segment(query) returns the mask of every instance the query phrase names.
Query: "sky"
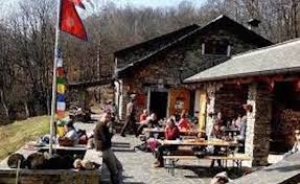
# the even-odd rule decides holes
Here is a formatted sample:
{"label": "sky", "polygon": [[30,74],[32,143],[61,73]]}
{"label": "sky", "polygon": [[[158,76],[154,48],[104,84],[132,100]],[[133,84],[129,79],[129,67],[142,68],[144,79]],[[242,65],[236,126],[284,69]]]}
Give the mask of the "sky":
{"label": "sky", "polygon": [[[136,7],[151,7],[155,8],[160,7],[175,7],[179,5],[182,0],[111,0],[113,2],[118,6],[125,6],[128,4],[132,5]],[[197,7],[201,6],[202,3],[206,1],[207,0],[188,0],[191,2],[197,6]],[[16,5],[19,0],[6,0],[6,3],[4,4],[9,4],[10,7]],[[110,0],[89,0],[93,2],[100,1],[106,2],[110,1]],[[84,3],[85,0],[83,0]]]}
{"label": "sky", "polygon": [[[111,1],[115,3],[117,7],[124,7],[128,5],[133,6],[137,8],[143,8],[147,7],[156,8],[177,7],[184,0],[81,0],[85,3],[83,4],[88,4],[85,2],[90,1],[95,3],[98,1],[100,1],[105,4]],[[0,0],[0,1],[4,2],[4,4],[0,10],[0,19],[6,16],[7,14],[9,17],[9,12],[14,10],[14,9],[18,7],[18,2],[22,0]],[[195,7],[199,7],[208,0],[186,0],[192,3]],[[86,16],[90,13],[87,11],[78,10],[80,15],[82,16]],[[55,1],[53,0],[52,0],[50,1]],[[91,5],[90,8],[92,7]]]}
{"label": "sky", "polygon": [[[176,7],[183,1],[181,0],[113,0],[117,5],[122,6],[128,4],[138,7],[151,7],[155,8],[160,7]],[[190,2],[194,3],[197,7],[201,6],[202,3],[206,1],[204,0],[190,0]]]}

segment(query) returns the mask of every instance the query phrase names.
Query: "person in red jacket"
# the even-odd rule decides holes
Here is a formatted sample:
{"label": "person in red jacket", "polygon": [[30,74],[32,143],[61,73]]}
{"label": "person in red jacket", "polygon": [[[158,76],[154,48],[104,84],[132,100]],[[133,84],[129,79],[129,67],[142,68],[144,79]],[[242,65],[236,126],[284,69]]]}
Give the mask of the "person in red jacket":
{"label": "person in red jacket", "polygon": [[[170,118],[167,121],[167,125],[165,129],[165,139],[168,140],[176,140],[178,137],[179,139],[180,134],[179,130],[175,123],[174,119]],[[163,152],[166,151],[175,151],[177,148],[177,146],[170,146],[162,145],[158,147],[157,154],[156,153],[157,160],[154,164],[154,167],[162,167],[164,166],[163,159]]]}
{"label": "person in red jacket", "polygon": [[148,115],[148,110],[146,109],[144,109],[142,114],[141,114],[139,118],[139,122],[141,122],[145,121]]}
{"label": "person in red jacket", "polygon": [[192,127],[190,123],[186,117],[186,113],[184,110],[181,115],[181,117],[179,121],[178,126],[180,130],[190,130]]}

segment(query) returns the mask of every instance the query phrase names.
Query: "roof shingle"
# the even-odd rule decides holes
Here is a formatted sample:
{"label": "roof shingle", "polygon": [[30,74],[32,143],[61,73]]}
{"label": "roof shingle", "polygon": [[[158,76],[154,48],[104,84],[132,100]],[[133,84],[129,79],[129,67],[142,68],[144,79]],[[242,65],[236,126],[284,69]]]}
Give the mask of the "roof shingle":
{"label": "roof shingle", "polygon": [[185,83],[206,82],[204,81],[221,80],[230,79],[238,77],[254,76],[263,75],[291,72],[295,72],[300,71],[300,39],[296,39],[290,41],[278,44],[271,46],[258,49],[248,52],[234,56],[227,61],[221,64],[199,73],[195,75],[184,80]]}

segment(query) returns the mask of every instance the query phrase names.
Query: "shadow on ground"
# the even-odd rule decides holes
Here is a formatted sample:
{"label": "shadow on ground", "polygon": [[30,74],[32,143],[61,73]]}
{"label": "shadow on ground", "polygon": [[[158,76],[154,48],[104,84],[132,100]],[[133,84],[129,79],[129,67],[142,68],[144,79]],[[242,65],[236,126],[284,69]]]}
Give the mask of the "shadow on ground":
{"label": "shadow on ground", "polygon": [[134,148],[128,149],[117,148],[113,148],[111,149],[115,152],[130,152],[134,153],[135,151],[135,149]]}
{"label": "shadow on ground", "polygon": [[112,145],[112,147],[121,148],[130,148],[130,143],[124,142],[113,142]]}
{"label": "shadow on ground", "polygon": [[176,169],[187,170],[191,171],[196,175],[186,175],[183,177],[190,178],[212,178],[217,174],[221,172],[226,171],[229,177],[229,178],[234,179],[241,177],[245,172],[246,171],[247,171],[251,168],[243,167],[242,170],[236,170],[236,168],[228,167],[229,168],[217,167],[212,168],[201,166],[195,165],[191,165],[185,166],[187,165],[183,165],[181,166],[177,166]]}

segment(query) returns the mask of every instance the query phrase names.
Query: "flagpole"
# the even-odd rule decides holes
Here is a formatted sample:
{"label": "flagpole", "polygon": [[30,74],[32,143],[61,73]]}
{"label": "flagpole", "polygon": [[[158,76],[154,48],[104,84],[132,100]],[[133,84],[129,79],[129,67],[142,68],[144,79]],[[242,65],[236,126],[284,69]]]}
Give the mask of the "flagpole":
{"label": "flagpole", "polygon": [[53,71],[52,90],[51,111],[50,124],[50,133],[51,137],[49,141],[50,146],[49,149],[49,155],[51,158],[52,154],[53,146],[54,123],[56,96],[56,83],[57,67],[57,63],[60,56],[61,58],[60,47],[59,49],[60,34],[59,23],[60,19],[61,7],[61,0],[57,0],[57,17],[55,29],[56,30],[55,37],[54,59],[53,67]]}

